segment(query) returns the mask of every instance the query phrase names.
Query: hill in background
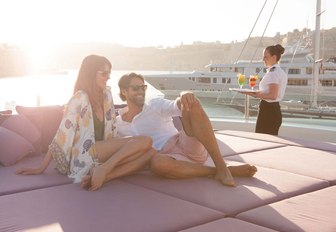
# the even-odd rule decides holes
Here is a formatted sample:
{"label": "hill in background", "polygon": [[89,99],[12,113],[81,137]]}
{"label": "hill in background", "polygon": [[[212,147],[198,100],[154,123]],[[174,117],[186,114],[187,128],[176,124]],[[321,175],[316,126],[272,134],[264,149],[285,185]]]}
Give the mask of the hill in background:
{"label": "hill in background", "polygon": [[[204,70],[206,65],[210,63],[222,63],[235,62],[238,58],[246,41],[238,42],[234,41],[230,43],[212,42],[214,43],[195,42],[191,45],[183,45],[165,48],[159,47],[148,47],[138,48],[126,47],[118,44],[102,43],[77,43],[60,45],[52,50],[38,61],[33,59],[28,51],[17,46],[5,44],[0,44],[0,76],[11,76],[45,72],[51,72],[69,69],[78,69],[82,60],[86,55],[93,54],[100,54],[106,56],[112,61],[113,69],[118,70],[150,70],[181,71]],[[260,60],[262,57],[263,48],[270,45],[279,43],[283,45],[293,45],[303,40],[305,34],[312,45],[314,41],[312,40],[314,32],[305,29],[301,31],[295,30],[284,35],[277,34],[273,37],[265,37],[261,40],[257,37],[250,38],[246,45],[246,47],[240,57],[240,60]],[[321,30],[321,43],[320,58],[326,59],[336,56],[336,28],[332,28],[328,30]]]}

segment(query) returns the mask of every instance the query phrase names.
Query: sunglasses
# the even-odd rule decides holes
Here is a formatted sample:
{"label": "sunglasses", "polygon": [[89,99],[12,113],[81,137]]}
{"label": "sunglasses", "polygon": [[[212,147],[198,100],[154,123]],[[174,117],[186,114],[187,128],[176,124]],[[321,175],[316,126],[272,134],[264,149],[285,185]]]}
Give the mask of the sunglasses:
{"label": "sunglasses", "polygon": [[100,74],[104,77],[110,77],[111,72],[109,71],[98,71],[96,72]]}
{"label": "sunglasses", "polygon": [[144,91],[148,90],[147,89],[147,85],[130,85],[129,88],[130,88],[134,91],[139,91],[140,89]]}

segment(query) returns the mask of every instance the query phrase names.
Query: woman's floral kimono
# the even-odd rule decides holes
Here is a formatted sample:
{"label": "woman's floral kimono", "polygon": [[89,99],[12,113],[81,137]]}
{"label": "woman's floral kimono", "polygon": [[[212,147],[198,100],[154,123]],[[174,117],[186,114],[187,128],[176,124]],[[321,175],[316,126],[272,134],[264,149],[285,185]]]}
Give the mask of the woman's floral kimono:
{"label": "woman's floral kimono", "polygon": [[[56,162],[56,167],[62,174],[66,174],[69,178],[74,178],[74,182],[80,182],[82,177],[87,174],[92,166],[97,162],[96,158],[97,154],[95,147],[95,136],[93,120],[93,114],[88,95],[83,91],[78,91],[73,95],[65,109],[59,128],[52,142],[49,146],[49,150]],[[104,140],[114,137],[116,134],[116,119],[112,96],[109,87],[104,92],[104,120],[105,124],[104,135]]]}

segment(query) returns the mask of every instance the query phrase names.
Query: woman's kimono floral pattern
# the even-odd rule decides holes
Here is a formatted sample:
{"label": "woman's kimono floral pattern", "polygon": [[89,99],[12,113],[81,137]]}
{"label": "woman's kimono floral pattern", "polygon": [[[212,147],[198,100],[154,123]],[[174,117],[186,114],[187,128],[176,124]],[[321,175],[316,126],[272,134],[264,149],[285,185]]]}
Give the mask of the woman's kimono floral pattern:
{"label": "woman's kimono floral pattern", "polygon": [[[95,139],[93,119],[93,114],[88,95],[83,91],[78,91],[73,96],[67,105],[61,122],[58,130],[52,142],[49,146],[49,150],[56,162],[56,168],[63,174],[65,174],[74,179],[74,182],[80,182],[82,177],[87,174],[92,166],[97,163],[97,154],[95,146]],[[108,87],[104,92],[104,140],[112,138],[116,136],[116,117],[113,102],[112,95]]]}

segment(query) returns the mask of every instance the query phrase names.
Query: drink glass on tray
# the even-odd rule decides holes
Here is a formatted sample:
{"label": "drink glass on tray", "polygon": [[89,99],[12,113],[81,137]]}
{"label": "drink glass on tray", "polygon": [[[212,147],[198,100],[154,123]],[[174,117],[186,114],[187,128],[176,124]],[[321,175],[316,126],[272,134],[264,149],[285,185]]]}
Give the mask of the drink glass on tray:
{"label": "drink glass on tray", "polygon": [[257,75],[250,75],[249,81],[249,85],[253,91],[255,84],[256,86],[256,84],[258,77]]}
{"label": "drink glass on tray", "polygon": [[239,73],[237,76],[238,78],[238,83],[240,87],[241,90],[246,81],[246,78],[244,74]]}

